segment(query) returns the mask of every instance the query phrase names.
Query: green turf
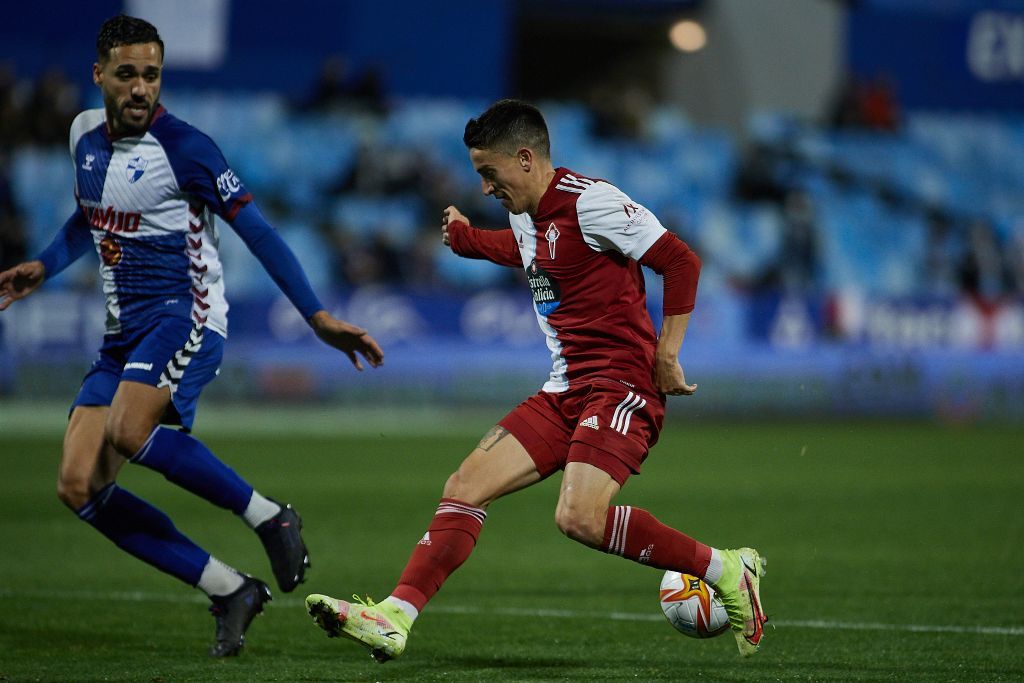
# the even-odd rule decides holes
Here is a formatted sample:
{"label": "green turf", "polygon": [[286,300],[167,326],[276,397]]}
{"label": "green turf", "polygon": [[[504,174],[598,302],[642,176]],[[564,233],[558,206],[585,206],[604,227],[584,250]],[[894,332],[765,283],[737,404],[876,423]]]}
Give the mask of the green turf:
{"label": "green turf", "polygon": [[[493,504],[476,552],[447,584],[417,623],[405,656],[381,667],[350,642],[327,640],[300,607],[305,592],[387,594],[432,514],[444,480],[488,424],[479,417],[441,436],[395,427],[348,436],[209,435],[208,444],[267,494],[292,501],[304,516],[314,565],[309,582],[293,595],[280,594],[253,626],[242,657],[215,662],[204,655],[214,627],[202,596],[127,556],[61,507],[53,491],[60,434],[0,435],[0,680],[91,681],[274,680],[280,681],[805,680],[1020,680],[1024,673],[1024,450],[1021,429],[868,423],[670,424],[639,478],[632,479],[616,501],[649,509],[664,521],[716,546],[756,545],[769,560],[762,596],[776,627],[768,630],[761,654],[741,662],[731,636],[697,642],[677,634],[661,619],[656,599],[660,572],[585,549],[560,536],[552,521],[558,481],[552,480]],[[258,542],[237,519],[175,488],[151,471],[127,468],[120,483],[168,511],[180,528],[225,561],[259,576],[270,577]]]}

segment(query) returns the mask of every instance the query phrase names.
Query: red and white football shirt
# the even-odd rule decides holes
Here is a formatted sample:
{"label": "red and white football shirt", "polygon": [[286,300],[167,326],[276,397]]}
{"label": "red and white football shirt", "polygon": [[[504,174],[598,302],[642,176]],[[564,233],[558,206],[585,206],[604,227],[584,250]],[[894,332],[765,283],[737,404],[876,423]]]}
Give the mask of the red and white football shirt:
{"label": "red and white football shirt", "polygon": [[657,396],[653,380],[653,361],[658,338],[647,310],[644,280],[638,260],[666,231],[655,216],[608,182],[586,177],[560,167],[538,205],[536,215],[510,214],[511,230],[483,231],[456,223],[448,227],[454,252],[463,256],[485,258],[504,265],[515,265],[515,251],[527,273],[540,326],[545,335],[554,365],[543,391],[565,392],[570,385],[601,378],[621,381],[648,395]]}

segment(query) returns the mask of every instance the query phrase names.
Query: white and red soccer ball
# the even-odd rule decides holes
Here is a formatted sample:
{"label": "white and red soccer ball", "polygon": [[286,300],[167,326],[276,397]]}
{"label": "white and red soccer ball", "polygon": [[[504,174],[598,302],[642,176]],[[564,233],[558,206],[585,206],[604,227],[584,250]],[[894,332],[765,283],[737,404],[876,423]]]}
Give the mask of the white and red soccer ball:
{"label": "white and red soccer ball", "polygon": [[661,607],[670,624],[683,634],[695,638],[710,638],[721,634],[729,629],[729,620],[725,609],[712,587],[695,576],[667,570],[662,580],[660,590],[660,601]]}

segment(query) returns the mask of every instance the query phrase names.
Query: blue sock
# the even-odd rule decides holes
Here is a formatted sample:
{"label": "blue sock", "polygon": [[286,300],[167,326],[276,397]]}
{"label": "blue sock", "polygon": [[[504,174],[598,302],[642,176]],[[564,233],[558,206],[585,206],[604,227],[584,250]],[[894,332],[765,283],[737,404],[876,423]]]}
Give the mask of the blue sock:
{"label": "blue sock", "polygon": [[112,483],[102,489],[77,512],[79,518],[93,526],[122,549],[145,562],[193,586],[197,585],[210,555],[177,530],[172,522],[165,514],[148,503]]}
{"label": "blue sock", "polygon": [[139,452],[132,457],[129,462],[142,465],[161,473],[170,481],[216,505],[240,515],[244,512],[252,496],[253,488],[231,468],[219,460],[204,444],[187,433],[157,426]]}

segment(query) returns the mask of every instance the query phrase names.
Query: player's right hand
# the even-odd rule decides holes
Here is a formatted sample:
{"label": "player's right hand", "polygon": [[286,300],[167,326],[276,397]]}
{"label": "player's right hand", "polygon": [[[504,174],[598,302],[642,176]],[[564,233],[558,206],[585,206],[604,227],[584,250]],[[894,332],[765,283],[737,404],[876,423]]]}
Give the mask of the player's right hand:
{"label": "player's right hand", "polygon": [[443,213],[441,230],[442,236],[442,241],[445,246],[450,246],[451,242],[448,230],[448,226],[451,222],[460,221],[468,225],[469,221],[455,206],[448,206]]}
{"label": "player's right hand", "polygon": [[29,295],[42,284],[45,278],[45,268],[41,261],[36,260],[22,263],[0,273],[0,311],[5,310],[12,303]]}

